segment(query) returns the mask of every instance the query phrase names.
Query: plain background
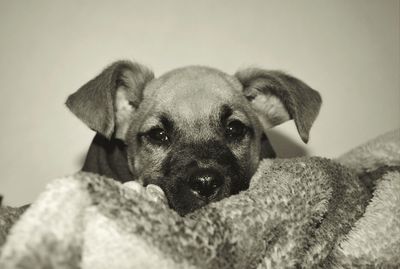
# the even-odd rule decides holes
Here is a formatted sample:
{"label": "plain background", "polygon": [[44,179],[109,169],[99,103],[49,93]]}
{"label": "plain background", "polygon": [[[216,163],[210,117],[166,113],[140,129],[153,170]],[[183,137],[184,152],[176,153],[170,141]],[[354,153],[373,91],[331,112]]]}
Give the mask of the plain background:
{"label": "plain background", "polygon": [[79,169],[94,134],[67,110],[64,104],[66,97],[99,72],[108,64],[117,59],[134,59],[151,67],[157,75],[176,67],[195,64],[208,65],[230,73],[248,65],[287,71],[303,80],[321,93],[324,101],[320,115],[313,127],[309,144],[303,146],[292,121],[275,128],[270,134],[280,157],[290,157],[303,154],[335,157],[375,136],[400,126],[399,1],[354,0],[330,1],[317,0],[313,1],[183,1],[12,1],[0,0],[0,120],[1,124],[0,155],[0,193],[5,196],[5,204],[19,205],[33,201],[50,179],[73,173]]}

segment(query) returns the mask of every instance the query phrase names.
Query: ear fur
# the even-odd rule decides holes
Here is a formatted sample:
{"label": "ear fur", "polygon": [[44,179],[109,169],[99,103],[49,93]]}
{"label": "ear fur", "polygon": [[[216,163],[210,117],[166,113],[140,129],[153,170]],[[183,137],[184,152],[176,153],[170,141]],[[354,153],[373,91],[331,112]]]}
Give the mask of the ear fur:
{"label": "ear fur", "polygon": [[264,128],[267,129],[280,124],[290,119],[294,119],[299,135],[306,144],[309,139],[309,134],[311,127],[319,112],[322,101],[320,94],[300,80],[282,72],[266,70],[255,68],[249,68],[237,72],[235,75],[243,86],[244,94],[251,103],[257,114]]}
{"label": "ear fur", "polygon": [[69,96],[66,102],[67,107],[81,120],[90,128],[110,139],[113,135],[117,138],[123,139],[129,124],[129,119],[133,112],[138,106],[142,98],[142,92],[146,84],[155,77],[145,66],[129,61],[117,61],[106,68],[97,76],[85,84],[73,94]]}

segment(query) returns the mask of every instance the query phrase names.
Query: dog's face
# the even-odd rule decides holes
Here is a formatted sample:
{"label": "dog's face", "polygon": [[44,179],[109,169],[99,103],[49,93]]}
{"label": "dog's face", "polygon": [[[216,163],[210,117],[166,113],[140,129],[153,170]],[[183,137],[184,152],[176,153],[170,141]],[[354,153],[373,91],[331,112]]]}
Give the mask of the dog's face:
{"label": "dog's face", "polygon": [[265,145],[271,149],[264,133],[266,129],[293,118],[304,141],[307,141],[310,127],[318,113],[321,100],[319,94],[297,79],[279,72],[256,69],[248,69],[231,76],[212,68],[194,66],[174,70],[154,80],[152,73],[142,66],[128,62],[117,62],[106,69],[97,77],[85,85],[67,100],[67,104],[74,113],[93,129],[107,137],[113,137],[123,140],[127,146],[128,164],[134,177],[143,184],[156,184],[162,188],[172,208],[182,215],[192,211],[212,201],[216,201],[247,188],[261,158],[265,156],[273,156],[274,152],[261,152]]}
{"label": "dog's face", "polygon": [[129,157],[133,164],[132,169],[139,178],[145,185],[149,183],[159,185],[164,191],[172,207],[181,213],[186,213],[208,203],[236,193],[248,187],[250,177],[254,172],[258,164],[262,129],[241,91],[241,86],[237,81],[224,74],[212,69],[201,67],[191,67],[176,70],[152,82],[144,89],[142,102],[139,107],[125,138],[128,145]]}

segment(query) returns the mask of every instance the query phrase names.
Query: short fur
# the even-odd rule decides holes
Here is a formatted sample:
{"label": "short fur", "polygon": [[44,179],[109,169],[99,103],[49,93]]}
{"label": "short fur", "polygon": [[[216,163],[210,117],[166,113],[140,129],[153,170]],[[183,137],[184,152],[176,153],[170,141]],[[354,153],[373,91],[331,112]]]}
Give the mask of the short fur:
{"label": "short fur", "polygon": [[[212,68],[200,66],[191,66],[173,70],[156,79],[150,71],[141,65],[127,61],[122,61],[114,63],[68,98],[67,105],[73,113],[97,133],[93,142],[82,170],[102,174],[123,182],[136,179],[144,185],[153,184],[159,185],[165,193],[171,206],[181,214],[186,214],[212,201],[216,201],[247,188],[250,180],[262,158],[276,156],[265,134],[265,130],[290,119],[294,119],[300,135],[304,142],[308,141],[310,128],[318,113],[321,103],[321,95],[299,80],[282,72],[257,69],[245,69],[232,76]],[[192,176],[200,170],[211,170],[224,182],[211,197],[199,197],[190,184]],[[234,139],[227,136],[227,129],[233,121],[239,122],[244,135]],[[162,143],[150,138],[149,133],[155,129],[164,131],[167,140]]]}

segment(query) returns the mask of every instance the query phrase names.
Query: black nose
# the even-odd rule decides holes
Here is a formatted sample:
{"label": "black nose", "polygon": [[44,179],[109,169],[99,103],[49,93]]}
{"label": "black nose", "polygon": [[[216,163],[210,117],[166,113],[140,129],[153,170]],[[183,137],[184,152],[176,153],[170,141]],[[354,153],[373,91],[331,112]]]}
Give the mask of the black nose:
{"label": "black nose", "polygon": [[190,175],[189,181],[189,185],[192,191],[201,196],[205,198],[211,197],[212,195],[216,194],[224,182],[223,176],[217,171],[212,169],[198,169]]}

